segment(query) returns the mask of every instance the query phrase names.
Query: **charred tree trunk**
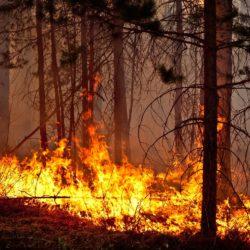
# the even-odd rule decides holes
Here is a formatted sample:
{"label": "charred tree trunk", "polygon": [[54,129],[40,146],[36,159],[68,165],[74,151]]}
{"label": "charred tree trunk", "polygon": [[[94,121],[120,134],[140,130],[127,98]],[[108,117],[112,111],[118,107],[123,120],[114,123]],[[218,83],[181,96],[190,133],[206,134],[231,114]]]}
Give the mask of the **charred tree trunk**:
{"label": "charred tree trunk", "polygon": [[9,106],[9,69],[6,67],[9,61],[9,35],[7,30],[6,29],[6,27],[8,23],[8,18],[6,14],[2,13],[0,19],[0,24],[1,30],[6,30],[2,34],[1,39],[2,39],[0,47],[0,57],[1,55],[0,64],[1,62],[0,69],[0,155],[3,155],[7,150],[8,145],[9,125],[10,121]]}
{"label": "charred tree trunk", "polygon": [[88,95],[89,91],[88,84],[88,65],[87,60],[88,62],[87,35],[86,37],[87,32],[87,28],[86,11],[84,11],[83,15],[81,18],[81,45],[82,53],[81,51],[82,69],[82,143],[83,147],[88,148],[89,148],[90,138],[89,140],[88,126],[87,122],[88,118]]}
{"label": "charred tree trunk", "polygon": [[[133,39],[134,39],[132,43],[132,64],[131,77],[131,81],[130,98],[130,102],[128,116],[128,136],[130,133],[131,125],[133,113],[134,103],[134,96],[136,80],[136,69],[138,61],[137,59],[138,55],[137,46],[140,39],[140,35],[139,37],[136,33]],[[129,139],[128,138],[127,152],[127,156],[131,161],[131,147]]]}
{"label": "charred tree trunk", "polygon": [[41,0],[37,0],[36,3],[36,25],[37,41],[38,61],[38,67],[39,87],[39,105],[40,125],[41,149],[46,150],[47,146],[47,140],[46,119],[46,110],[45,91],[45,81],[44,77],[45,73],[44,66],[44,54],[43,49],[44,51],[43,43],[42,22],[43,17],[42,8],[43,8]]}
{"label": "charred tree trunk", "polygon": [[75,97],[76,79],[76,66],[74,65],[72,65],[71,74],[71,94],[70,111],[70,120],[69,137],[69,142],[72,146],[73,143],[73,140],[75,136],[75,106],[74,108]]}
{"label": "charred tree trunk", "polygon": [[89,113],[90,115],[88,121],[88,126],[89,126],[93,125],[94,119],[94,91],[95,79],[94,64],[95,60],[94,41],[94,24],[93,20],[90,21],[89,30],[89,36],[90,40],[89,45],[90,49],[89,47],[89,88],[88,101]]}
{"label": "charred tree trunk", "polygon": [[[201,85],[202,86],[200,90],[200,114],[203,118],[204,114],[204,66],[203,64],[205,63],[202,63],[200,75],[200,79]],[[203,54],[201,55],[202,59],[204,57]]]}
{"label": "charred tree trunk", "polygon": [[[195,47],[194,50],[194,75],[195,81],[194,83],[197,87],[199,77],[198,66],[198,54],[197,47]],[[196,117],[197,116],[196,111],[197,113],[197,108],[199,108],[197,104],[197,90],[195,87],[194,91],[194,95],[192,103],[192,117]],[[194,123],[191,128],[190,145],[190,151],[194,149],[194,146],[196,134],[196,127]]]}
{"label": "charred tree trunk", "polygon": [[61,110],[62,104],[62,100],[60,100],[59,87],[60,82],[59,77],[58,67],[57,60],[57,52],[55,35],[54,16],[54,5],[52,0],[50,3],[51,4],[50,9],[50,18],[51,46],[51,63],[52,77],[55,95],[56,115],[56,121],[57,133],[58,141],[60,141],[63,137],[62,132],[63,124]]}
{"label": "charred tree trunk", "polygon": [[[181,78],[182,72],[182,57],[183,49],[182,42],[176,42],[176,47],[174,63],[175,65],[175,75],[178,77],[176,85],[177,89],[175,95],[175,127],[177,127],[181,124],[182,120],[182,111],[181,113],[182,107],[182,82]],[[182,40],[183,39],[182,32],[183,34],[182,5],[182,0],[177,0],[176,3],[176,16],[177,28],[176,30],[178,34],[178,38]],[[183,148],[182,133],[181,129],[177,129],[176,131],[175,129],[175,151],[177,155],[177,156],[181,156]]]}
{"label": "charred tree trunk", "polygon": [[127,125],[128,118],[127,117],[126,93],[125,80],[124,66],[123,43],[123,22],[116,20],[115,25],[113,32],[113,39],[112,37],[113,42],[114,64],[114,113],[115,135],[114,145],[115,153],[115,161],[118,165],[122,163],[123,156],[127,154],[126,148],[129,142],[129,137]]}
{"label": "charred tree trunk", "polygon": [[[70,116],[69,139],[69,144],[71,145],[72,149],[72,153],[74,156],[75,152],[75,144],[74,140],[75,136],[75,99],[76,79],[76,61],[70,63],[70,77],[71,87],[70,91],[71,91],[70,110]],[[75,27],[72,28],[74,29],[71,35],[69,32],[71,31],[68,31],[68,38],[67,36],[68,42],[68,50],[70,54],[71,50],[75,51],[76,37]],[[73,39],[73,44],[71,44],[71,42]],[[72,34],[72,38],[71,36]]]}
{"label": "charred tree trunk", "polygon": [[[219,132],[218,137],[218,159],[220,166],[220,171],[218,183],[218,199],[223,200],[231,196],[232,192],[231,181],[231,135],[230,131],[231,119],[231,106],[232,88],[227,86],[226,88],[223,88],[218,91],[219,98],[218,115],[219,121],[223,121],[222,128]],[[227,45],[232,42],[232,0],[217,0],[216,4],[217,18],[217,47],[224,46],[227,48],[219,49],[217,53],[217,80],[218,86],[222,86],[226,84],[232,83],[232,47]]]}
{"label": "charred tree trunk", "polygon": [[[70,93],[71,91],[70,110],[70,117],[69,138],[69,143],[71,147],[71,152],[72,166],[74,170],[74,179],[76,178],[77,170],[76,163],[77,159],[76,148],[76,143],[75,139],[76,135],[75,112],[75,104],[76,84],[77,65],[77,61],[72,61],[70,67],[70,74],[71,88]],[[76,28],[74,25],[72,33],[73,34],[69,33],[68,40],[68,44],[69,54],[71,51],[75,51],[76,47]],[[72,45],[71,43],[72,40]]]}
{"label": "charred tree trunk", "polygon": [[204,137],[203,146],[204,150],[203,163],[203,184],[202,193],[203,197],[202,204],[202,209],[201,230],[204,236],[208,237],[212,237],[216,236],[216,197],[217,185],[216,181],[217,169],[217,108],[218,104],[217,87],[216,64],[216,0],[205,0],[204,14],[205,22],[204,55]]}

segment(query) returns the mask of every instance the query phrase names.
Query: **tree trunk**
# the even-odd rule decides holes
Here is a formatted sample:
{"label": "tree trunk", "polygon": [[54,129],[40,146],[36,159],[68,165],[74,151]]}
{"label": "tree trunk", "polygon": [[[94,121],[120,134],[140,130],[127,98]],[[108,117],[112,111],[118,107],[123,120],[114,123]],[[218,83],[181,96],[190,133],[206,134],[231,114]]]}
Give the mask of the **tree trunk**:
{"label": "tree trunk", "polygon": [[217,87],[216,64],[216,0],[205,0],[204,15],[205,23],[204,54],[204,137],[203,146],[204,150],[203,161],[203,182],[202,193],[203,197],[202,204],[202,209],[201,230],[204,236],[208,237],[212,237],[216,236],[216,197],[217,185],[216,181],[217,169],[217,108],[218,104]]}
{"label": "tree trunk", "polygon": [[[182,120],[182,111],[181,113],[182,107],[182,81],[181,79],[177,79],[176,87],[179,88],[176,90],[175,97],[175,127],[177,127],[181,124]],[[175,68],[175,75],[177,76],[181,76],[182,74],[182,53],[183,49],[182,42],[176,42],[176,48],[174,60]],[[179,39],[183,39],[183,34],[182,36],[183,31],[182,8],[182,0],[177,0],[176,3],[176,11],[177,33],[179,33],[178,37]],[[182,133],[181,129],[177,129],[176,131],[175,129],[175,152],[177,156],[181,156],[183,148]]]}
{"label": "tree trunk", "polygon": [[[134,96],[136,80],[136,69],[138,61],[137,59],[138,55],[137,47],[139,42],[140,38],[141,37],[136,34],[135,34],[133,39],[132,46],[132,62],[131,77],[131,81],[130,98],[130,102],[128,116],[128,125],[127,123],[128,131],[128,136],[130,133],[131,125],[133,113],[134,103],[135,96]],[[131,159],[131,147],[130,142],[128,139],[127,150],[127,156],[130,161]]]}
{"label": "tree trunk", "polygon": [[[9,106],[9,70],[5,65],[1,65],[0,68],[0,155],[2,155],[6,152],[8,145],[9,125],[10,121]],[[5,34],[4,32],[1,37],[0,54],[1,57],[0,62],[3,63],[8,64],[9,58],[9,36],[7,31],[7,29]],[[0,24],[1,30],[2,30],[6,29],[6,26],[8,22],[8,17],[6,14],[2,13],[0,19]]]}
{"label": "tree trunk", "polygon": [[[70,111],[70,118],[69,137],[69,143],[71,146],[73,156],[75,153],[75,143],[74,141],[76,129],[75,131],[75,99],[76,79],[76,63],[75,61],[70,64],[70,72],[71,92]],[[68,42],[68,51],[70,52],[71,48],[74,52],[75,49],[76,41],[76,34],[75,27],[73,27],[73,33],[71,38],[70,34],[71,36],[69,29],[67,38]],[[75,41],[73,41],[73,44],[71,44],[71,39]]]}
{"label": "tree trunk", "polygon": [[[194,47],[194,76],[195,80],[194,84],[197,86],[199,78],[198,63],[198,48],[196,47]],[[192,116],[193,118],[197,117],[197,109],[199,108],[197,104],[197,90],[195,87],[194,91],[194,95],[192,103]],[[194,123],[191,128],[190,143],[190,150],[191,152],[194,148],[195,141],[196,135],[196,126]]]}
{"label": "tree trunk", "polygon": [[[232,91],[231,87],[227,87],[219,90],[218,93],[219,97],[218,116],[219,120],[224,122],[223,126],[218,135],[218,159],[220,166],[220,171],[218,183],[218,196],[219,200],[223,200],[227,198],[232,195],[231,180],[231,135],[230,131],[231,119],[231,101]],[[225,48],[219,49],[217,53],[217,81],[219,87],[226,84],[232,83],[232,47],[227,45],[232,42],[232,0],[216,0],[217,22],[217,46],[228,46]]]}
{"label": "tree trunk", "polygon": [[94,89],[95,79],[94,64],[95,60],[94,41],[94,24],[93,20],[90,21],[89,30],[89,36],[90,40],[89,45],[90,49],[89,50],[89,87],[88,104],[90,116],[88,120],[88,126],[89,126],[93,125],[94,119]]}
{"label": "tree trunk", "polygon": [[81,18],[81,44],[82,50],[81,54],[82,66],[82,94],[83,92],[82,101],[82,143],[83,147],[88,148],[89,148],[90,138],[89,140],[88,126],[87,122],[88,116],[88,95],[89,91],[88,84],[88,65],[87,60],[88,62],[87,43],[87,27],[86,12],[84,12],[82,17]]}
{"label": "tree trunk", "polygon": [[123,157],[127,153],[126,150],[129,140],[128,128],[127,123],[128,120],[127,115],[126,92],[125,81],[124,66],[123,43],[123,22],[121,21],[115,20],[115,26],[113,32],[113,42],[114,64],[114,116],[115,132],[114,149],[115,153],[114,157],[117,164],[121,164]]}
{"label": "tree trunk", "polygon": [[46,122],[46,114],[45,87],[45,82],[44,77],[45,73],[44,66],[43,37],[42,30],[42,19],[43,15],[42,10],[42,4],[40,0],[36,0],[36,25],[37,39],[38,59],[38,66],[39,86],[39,105],[40,125],[41,149],[46,150],[47,146],[47,141]]}
{"label": "tree trunk", "polygon": [[62,120],[61,109],[62,103],[61,105],[62,100],[60,100],[59,87],[60,82],[59,77],[57,61],[57,52],[55,34],[54,20],[53,5],[53,1],[51,1],[52,7],[51,5],[50,12],[50,17],[51,45],[51,67],[53,79],[53,83],[55,95],[56,113],[56,119],[57,134],[58,140],[59,142],[62,138]]}

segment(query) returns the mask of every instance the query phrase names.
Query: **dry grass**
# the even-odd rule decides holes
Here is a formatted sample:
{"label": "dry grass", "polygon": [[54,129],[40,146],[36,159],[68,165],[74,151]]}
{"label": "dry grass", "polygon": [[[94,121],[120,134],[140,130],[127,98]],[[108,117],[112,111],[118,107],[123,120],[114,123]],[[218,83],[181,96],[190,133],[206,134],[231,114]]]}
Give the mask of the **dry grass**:
{"label": "dry grass", "polygon": [[228,235],[226,239],[207,240],[203,239],[197,235],[192,237],[187,233],[178,237],[168,236],[153,232],[147,232],[140,234],[133,232],[110,232],[104,227],[99,227],[95,226],[88,221],[77,218],[55,207],[52,211],[48,209],[46,205],[41,205],[32,203],[32,205],[27,204],[25,205],[23,200],[10,200],[0,199],[0,249],[60,249],[64,250],[69,249],[174,249],[191,249],[200,249],[204,250],[209,249],[216,249],[221,250],[225,249],[236,250],[244,250],[249,249],[247,243],[243,241],[244,236],[240,236],[235,232]]}

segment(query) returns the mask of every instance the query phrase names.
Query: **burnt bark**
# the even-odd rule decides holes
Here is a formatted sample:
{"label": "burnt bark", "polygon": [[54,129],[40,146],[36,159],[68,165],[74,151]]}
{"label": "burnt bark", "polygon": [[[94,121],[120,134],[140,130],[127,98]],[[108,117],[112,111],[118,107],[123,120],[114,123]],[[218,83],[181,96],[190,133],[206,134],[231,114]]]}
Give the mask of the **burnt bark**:
{"label": "burnt bark", "polygon": [[[134,107],[134,101],[135,97],[134,96],[136,80],[136,70],[138,62],[137,57],[138,59],[138,48],[137,50],[138,43],[140,40],[140,35],[139,37],[136,33],[135,35],[132,43],[132,61],[131,78],[130,95],[130,99],[128,115],[128,136],[129,136],[131,128],[131,125]],[[129,138],[128,137],[127,148],[127,156],[130,161],[131,159],[131,147]]]}
{"label": "burnt bark", "polygon": [[[218,92],[219,99],[218,112],[218,117],[219,121],[223,122],[222,127],[218,134],[218,162],[220,166],[220,172],[218,180],[218,199],[223,200],[231,196],[232,192],[231,181],[231,135],[230,131],[231,125],[231,105],[232,89],[229,85],[225,88],[220,88]],[[226,46],[225,48],[218,50],[217,55],[217,80],[218,86],[221,86],[232,83],[232,47],[227,45],[232,42],[232,0],[216,0],[217,22],[217,47]]]}
{"label": "burnt bark", "polygon": [[[70,109],[70,118],[69,137],[69,142],[72,147],[73,151],[74,151],[75,144],[73,140],[74,140],[75,136],[76,129],[75,126],[75,102],[76,76],[76,62],[72,62],[70,66],[70,74],[71,88],[70,93],[71,91]],[[68,37],[69,41],[68,39],[69,52],[71,48],[74,50],[75,50],[74,46],[71,46],[70,41],[70,37]],[[75,31],[73,32],[75,33]],[[75,34],[74,35],[75,38]]]}
{"label": "burnt bark", "polygon": [[89,39],[90,37],[89,46],[89,86],[88,103],[89,111],[90,115],[88,121],[88,126],[89,126],[93,125],[94,119],[94,93],[95,77],[94,66],[95,60],[94,41],[94,27],[95,29],[94,21],[92,20],[90,21],[89,30]]}
{"label": "burnt bark", "polygon": [[59,74],[57,60],[57,51],[55,33],[55,29],[54,10],[53,1],[51,1],[50,15],[50,19],[51,45],[51,63],[52,77],[54,89],[55,97],[56,115],[56,119],[57,137],[59,142],[63,137],[63,123],[62,119],[63,115],[61,113],[61,108],[62,106],[60,98],[59,89],[60,82],[59,78]]}
{"label": "burnt bark", "polygon": [[124,65],[123,42],[123,22],[119,20],[115,20],[115,25],[112,36],[113,45],[114,61],[113,60],[114,68],[114,120],[115,128],[114,151],[114,156],[116,164],[121,164],[123,158],[127,153],[127,147],[129,143],[128,124],[128,119],[126,97],[125,76],[124,69]]}
{"label": "burnt bark", "polygon": [[88,119],[87,115],[88,111],[88,95],[89,91],[88,84],[88,56],[87,35],[87,23],[86,12],[85,10],[81,18],[81,51],[82,71],[82,143],[83,147],[88,148],[89,148],[90,139],[89,138],[88,128],[87,119]]}
{"label": "burnt bark", "polygon": [[207,237],[212,237],[216,236],[217,227],[216,226],[216,199],[217,185],[216,181],[217,169],[217,108],[218,104],[217,87],[216,62],[216,0],[205,0],[204,12],[205,24],[204,30],[205,34],[204,41],[204,137],[203,146],[204,150],[203,161],[203,182],[202,193],[203,197],[202,202],[202,209],[201,230],[203,235]]}
{"label": "burnt bark", "polygon": [[45,76],[44,55],[43,37],[42,24],[43,15],[42,8],[42,1],[38,0],[36,2],[36,26],[37,42],[38,62],[38,66],[39,88],[39,110],[40,128],[40,132],[41,148],[46,151],[47,145],[47,138],[46,119],[46,104],[45,97],[46,99],[45,92],[45,83],[44,74]]}

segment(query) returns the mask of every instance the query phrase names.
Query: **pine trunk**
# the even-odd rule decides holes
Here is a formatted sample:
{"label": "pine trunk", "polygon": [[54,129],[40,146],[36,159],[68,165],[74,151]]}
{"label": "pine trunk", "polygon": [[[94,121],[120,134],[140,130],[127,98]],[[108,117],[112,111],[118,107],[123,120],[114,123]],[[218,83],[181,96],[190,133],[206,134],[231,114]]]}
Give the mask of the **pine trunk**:
{"label": "pine trunk", "polygon": [[94,41],[94,30],[95,26],[93,20],[91,20],[89,27],[89,36],[90,40],[89,45],[90,49],[89,47],[89,88],[88,103],[89,111],[90,115],[88,121],[88,126],[90,126],[93,124],[94,120],[94,91],[95,79],[94,64],[95,60]]}
{"label": "pine trunk", "polygon": [[[9,76],[9,69],[4,66],[6,65],[1,65],[0,68],[0,155],[3,155],[7,150],[8,145],[9,125],[10,121],[9,106],[9,85],[10,81]],[[2,41],[0,47],[0,53],[1,59],[0,61],[3,62],[9,61],[8,55],[9,49],[9,36],[7,32],[7,30],[5,34],[4,31],[1,37]],[[8,17],[6,14],[2,13],[0,19],[0,24],[1,30],[7,29],[6,28],[8,21]],[[7,58],[3,56],[1,55],[7,55]]]}
{"label": "pine trunk", "polygon": [[40,0],[36,0],[36,24],[37,40],[38,60],[38,67],[39,87],[39,106],[40,126],[41,147],[45,151],[47,147],[47,139],[46,120],[46,116],[45,95],[45,81],[44,77],[45,73],[44,66],[43,38],[42,27],[42,15],[43,17],[42,8],[42,4]]}
{"label": "pine trunk", "polygon": [[[218,135],[218,162],[220,165],[220,171],[218,183],[218,196],[219,200],[223,200],[231,196],[232,192],[231,183],[231,135],[230,131],[231,119],[231,103],[232,91],[231,87],[226,87],[228,88],[223,88],[218,91],[219,98],[218,115],[219,121],[223,122],[222,126],[223,126]],[[217,53],[217,82],[218,86],[222,86],[226,84],[232,83],[232,47],[227,45],[232,42],[232,0],[217,0],[216,4],[217,18],[217,46],[228,46],[225,48],[219,49]]]}
{"label": "pine trunk", "polygon": [[56,112],[56,117],[57,137],[59,142],[63,137],[62,136],[62,123],[61,106],[62,106],[60,98],[59,89],[59,84],[60,84],[58,68],[57,61],[57,52],[55,34],[54,20],[53,9],[53,5],[50,10],[50,17],[51,45],[51,61],[52,77],[54,89],[55,96]]}
{"label": "pine trunk", "polygon": [[[138,61],[137,59],[138,55],[137,49],[138,43],[140,39],[140,35],[139,37],[136,33],[133,39],[134,39],[132,43],[132,65],[131,74],[130,99],[129,109],[128,116],[128,134],[130,134],[131,125],[133,113],[134,106],[134,102],[135,96],[134,96],[136,80],[136,69]],[[127,152],[127,156],[130,161],[131,159],[131,147],[130,142],[128,139]]]}
{"label": "pine trunk", "polygon": [[216,236],[216,197],[217,185],[216,181],[217,169],[217,108],[218,104],[217,87],[216,62],[216,0],[205,0],[204,15],[205,23],[204,54],[204,137],[203,146],[204,150],[203,161],[203,182],[202,193],[203,197],[202,204],[202,209],[201,230],[204,236],[208,237],[212,237]]}
{"label": "pine trunk", "polygon": [[88,95],[89,91],[88,86],[88,65],[87,60],[88,62],[87,43],[87,27],[86,12],[84,12],[82,17],[81,18],[81,46],[82,52],[81,50],[82,70],[82,143],[83,147],[88,148],[89,148],[89,144],[90,142],[89,137],[87,120],[88,118],[87,113],[88,115]]}
{"label": "pine trunk", "polygon": [[123,157],[127,154],[127,147],[129,143],[129,138],[127,122],[128,120],[126,98],[125,76],[124,69],[123,41],[123,22],[116,20],[115,23],[115,27],[113,33],[113,42],[114,64],[114,113],[115,135],[114,147],[115,151],[115,162],[121,165]]}
{"label": "pine trunk", "polygon": [[[182,111],[181,113],[182,107],[182,81],[181,79],[177,79],[177,81],[176,85],[177,89],[175,95],[175,127],[177,127],[181,124],[182,120]],[[182,74],[182,53],[183,49],[182,42],[176,42],[176,47],[174,63],[175,63],[175,75],[179,78]],[[183,31],[182,10],[182,0],[177,0],[176,3],[176,16],[177,28],[176,30],[179,35],[178,34],[178,39],[183,39],[183,34],[182,36]],[[183,148],[182,133],[181,129],[176,129],[175,132],[175,152],[177,156],[181,156]]]}

